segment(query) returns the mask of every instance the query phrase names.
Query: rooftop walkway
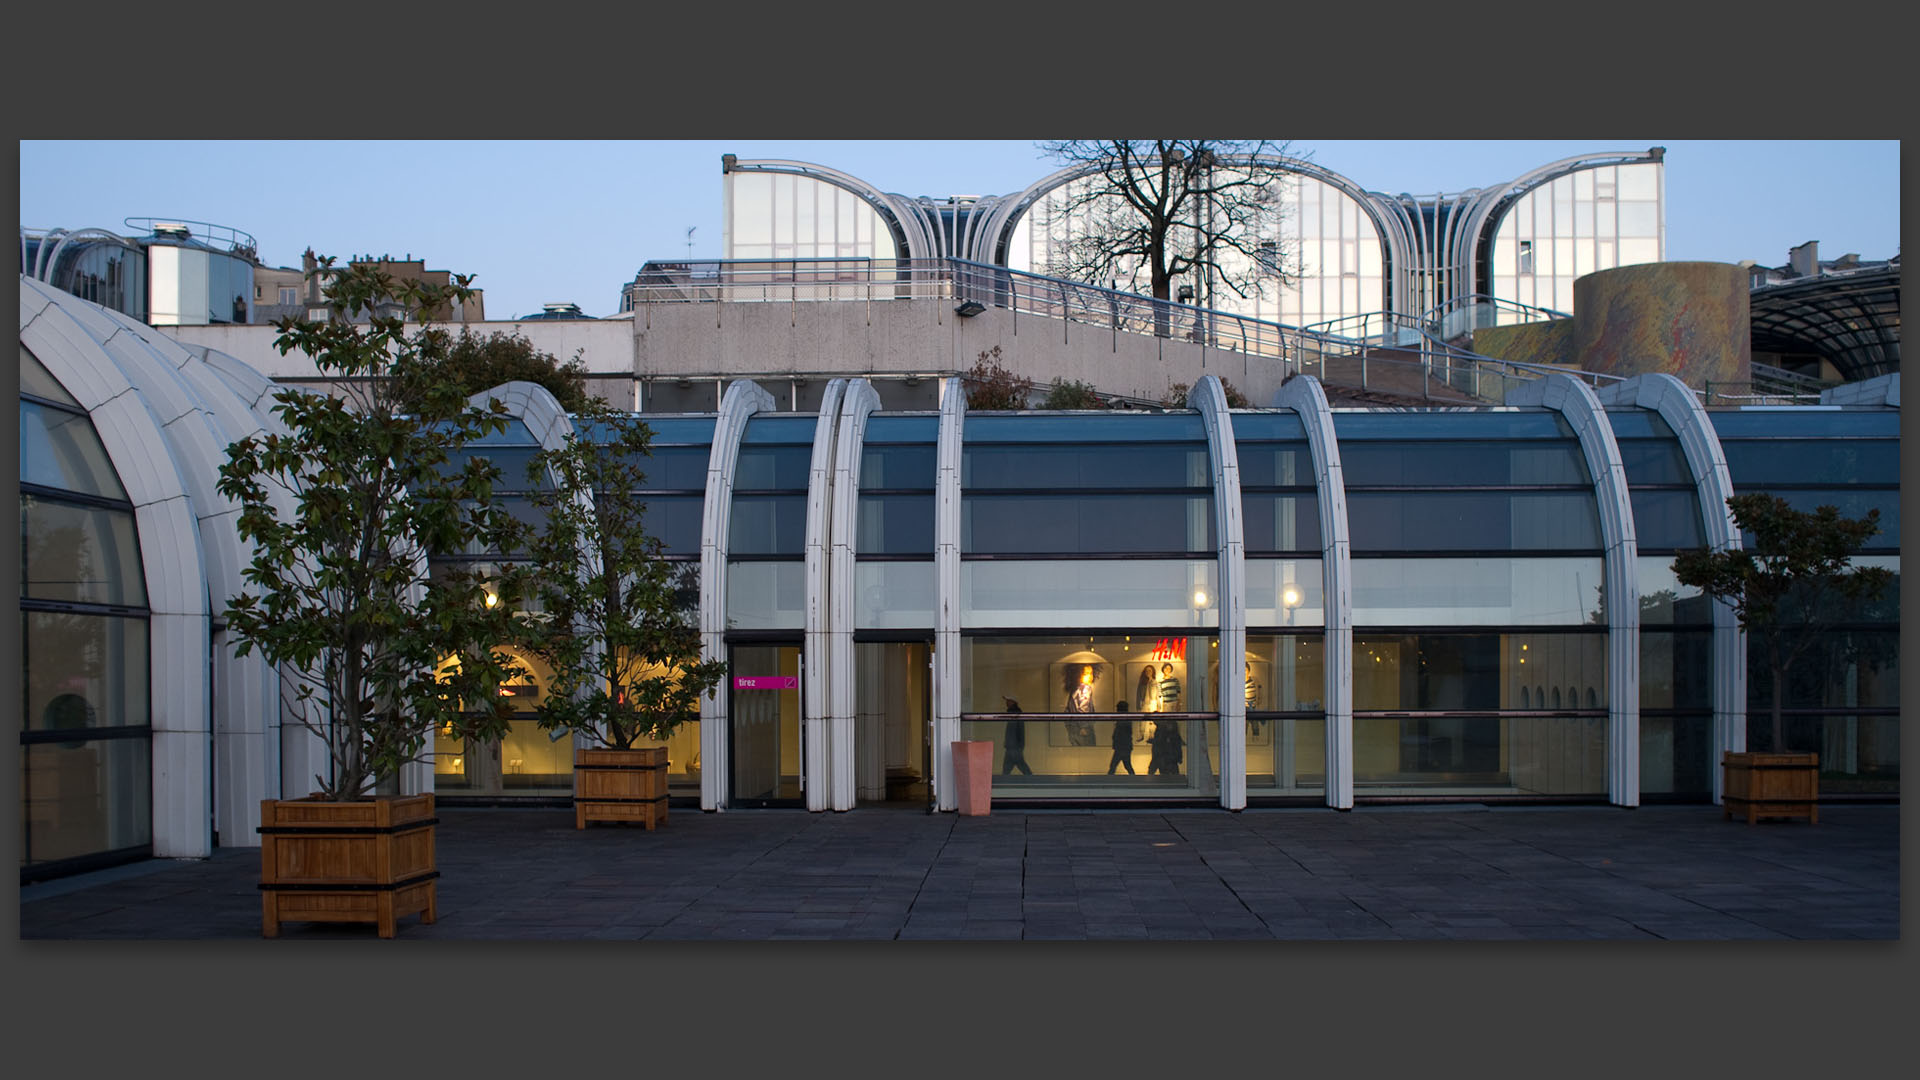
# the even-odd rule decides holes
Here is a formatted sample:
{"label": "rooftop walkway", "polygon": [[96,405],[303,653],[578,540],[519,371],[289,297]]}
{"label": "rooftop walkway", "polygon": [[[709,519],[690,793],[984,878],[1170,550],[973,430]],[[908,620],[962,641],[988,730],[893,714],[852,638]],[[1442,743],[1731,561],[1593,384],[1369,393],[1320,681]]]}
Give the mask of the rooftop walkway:
{"label": "rooftop walkway", "polygon": [[[789,811],[675,812],[661,830],[599,826],[576,832],[570,809],[439,809],[439,921],[401,920],[400,940],[1155,939],[1898,940],[1898,805],[1823,804],[1820,822],[1728,823],[1714,806],[1503,808],[1469,805],[1326,809],[999,811],[978,819],[886,807],[833,815]],[[157,860],[21,888],[21,939],[260,939],[257,849],[223,848],[208,860]],[[286,923],[280,940],[372,940],[372,926]]]}

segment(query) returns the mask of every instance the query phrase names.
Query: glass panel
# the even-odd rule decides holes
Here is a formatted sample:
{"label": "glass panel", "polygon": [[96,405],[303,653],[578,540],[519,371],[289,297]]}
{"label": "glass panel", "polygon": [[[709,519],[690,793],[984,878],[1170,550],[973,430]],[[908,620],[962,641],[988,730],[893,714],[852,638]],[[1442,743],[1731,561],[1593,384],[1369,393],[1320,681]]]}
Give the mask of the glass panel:
{"label": "glass panel", "polygon": [[1900,482],[1899,443],[1889,440],[1867,439],[1793,439],[1739,440],[1729,439],[1721,442],[1730,474],[1737,485],[1798,484],[1894,484]]}
{"label": "glass panel", "polygon": [[1589,476],[1577,444],[1382,442],[1342,445],[1341,462],[1347,487],[1384,486],[1454,487],[1514,485],[1590,485]]}
{"label": "glass panel", "polygon": [[1676,440],[1619,440],[1618,444],[1629,485],[1662,484],[1691,484],[1694,480]]}
{"label": "glass panel", "polygon": [[644,488],[648,490],[670,490],[705,491],[710,454],[710,446],[656,446],[649,457],[639,462],[645,473]]}
{"label": "glass panel", "polygon": [[855,627],[859,629],[933,628],[935,607],[935,571],[932,562],[890,562],[858,562],[855,567]]}
{"label": "glass panel", "polygon": [[1254,412],[1235,412],[1233,419],[1236,440],[1240,447],[1242,469],[1246,467],[1246,455],[1249,444],[1257,444],[1264,440],[1278,440],[1299,441],[1303,447],[1306,436],[1304,426],[1298,414],[1290,410],[1263,410]]}
{"label": "glass panel", "polygon": [[1712,630],[1669,631],[1642,629],[1639,647],[1641,671],[1640,703],[1643,709],[1710,709],[1712,705]]}
{"label": "glass panel", "polygon": [[1278,551],[1318,551],[1323,548],[1315,494],[1271,494],[1242,492],[1243,525],[1245,550],[1249,552]]}
{"label": "glass panel", "polygon": [[22,494],[23,542],[22,596],[38,599],[133,606],[145,606],[144,572],[132,512],[76,506]]}
{"label": "glass panel", "polygon": [[148,736],[134,738],[90,740],[68,743],[39,743],[22,746],[22,792],[25,841],[21,864],[32,865],[143,846],[151,842],[151,748]]}
{"label": "glass panel", "polygon": [[23,611],[26,731],[149,725],[149,630],[144,618],[69,612]]}
{"label": "glass panel", "polygon": [[1320,626],[1324,624],[1324,582],[1322,562],[1318,559],[1280,560],[1248,558],[1245,563],[1247,622],[1249,626]]}
{"label": "glass panel", "polygon": [[[1078,634],[1019,637],[968,636],[962,639],[963,713],[1003,713],[1010,698],[1026,713],[1062,715],[1131,713],[1140,716],[1171,712],[1215,712],[1217,663],[1211,658],[1218,642],[1210,633],[1185,634]],[[1075,728],[1058,733],[1076,740],[1073,745],[1095,745],[1085,731]]]}
{"label": "glass panel", "polygon": [[1793,745],[1813,747],[1820,755],[1820,791],[1824,794],[1899,794],[1900,757],[1900,718],[1896,715],[1866,715],[1847,713],[1795,718],[1788,729],[1795,734]]}
{"label": "glass panel", "polygon": [[[730,703],[729,712],[731,769],[730,800],[733,806],[800,799],[801,795],[800,692],[800,647],[783,645],[733,645],[729,665]],[[742,678],[789,680],[788,684],[773,688],[751,688],[738,685]]]}
{"label": "glass panel", "polygon": [[805,564],[800,561],[734,562],[728,566],[726,592],[726,626],[731,630],[778,629],[803,629],[805,624]]}
{"label": "glass panel", "polygon": [[1842,437],[1899,439],[1899,410],[1879,407],[1850,409],[1802,406],[1708,410],[1708,417],[1721,439],[1792,437]]}
{"label": "glass panel", "polygon": [[858,503],[858,521],[855,551],[861,554],[932,554],[934,550],[934,495],[897,495],[879,496],[862,494]]}
{"label": "glass panel", "polygon": [[1681,625],[1686,626],[1710,626],[1713,620],[1712,603],[1698,587],[1680,585],[1672,567],[1673,558],[1666,555],[1650,555],[1636,558],[1636,573],[1640,595],[1640,616],[1643,626]]}
{"label": "glass panel", "polygon": [[856,680],[855,731],[857,769],[856,792],[857,799],[927,802],[929,795],[930,750],[928,737],[931,708],[930,644],[924,642],[855,643],[853,664],[861,674]]}
{"label": "glass panel", "polygon": [[803,555],[805,546],[807,495],[793,495],[761,496],[735,494],[729,525],[728,551],[730,555]]}
{"label": "glass panel", "polygon": [[1358,626],[1495,625],[1579,625],[1600,622],[1600,589],[1604,580],[1602,558],[1354,559],[1352,563],[1354,624]]}
{"label": "glass panel", "polygon": [[[962,719],[962,739],[994,743],[992,799],[1073,799],[1077,798],[1218,799],[1218,720],[1213,718],[1109,719],[1088,722],[1033,719]],[[1093,743],[1083,741],[1090,730]]]}
{"label": "glass panel", "polygon": [[1434,633],[1391,635],[1356,633],[1354,637],[1354,706],[1357,711],[1392,711],[1567,710],[1605,707],[1606,696],[1606,637],[1605,633],[1503,634]]}
{"label": "glass panel", "polygon": [[84,415],[70,413],[22,400],[20,404],[20,481],[114,499],[126,500],[126,494],[90,420]]}
{"label": "glass panel", "polygon": [[1250,795],[1266,796],[1270,795],[1317,794],[1325,789],[1325,722],[1323,718],[1279,717],[1248,717],[1247,722],[1247,787]]}
{"label": "glass panel", "polygon": [[1710,713],[1688,713],[1665,715],[1643,713],[1640,720],[1640,788],[1643,793],[1664,794],[1704,795],[1710,792],[1712,757],[1712,718]]}
{"label": "glass panel", "polygon": [[24,345],[19,345],[20,365],[20,389],[22,393],[31,394],[67,405],[80,410],[80,405]]}
{"label": "glass panel", "polygon": [[[1823,505],[1834,505],[1843,517],[1857,519],[1864,518],[1869,510],[1879,509],[1879,532],[1868,539],[1862,550],[1897,550],[1899,546],[1899,490],[1860,490],[1856,489],[1798,490],[1772,491],[1795,509],[1804,512],[1812,511]],[[1743,544],[1753,545],[1753,534],[1743,531]],[[1736,494],[1755,489],[1736,484]]]}
{"label": "glass panel", "polygon": [[1074,414],[1026,413],[970,416],[964,426],[964,438],[967,450],[984,443],[1015,442],[1113,443],[1123,445],[1145,442],[1194,442],[1204,446],[1208,436],[1198,413],[1180,412],[1176,413],[1096,413]]}
{"label": "glass panel", "polygon": [[1706,542],[1696,493],[1693,489],[1675,490],[1643,490],[1630,488],[1629,493],[1634,519],[1637,545],[1644,550],[1676,550],[1704,547]]}
{"label": "glass panel", "polygon": [[[652,432],[651,444],[656,453],[669,444],[697,444],[703,447],[711,444],[716,420],[712,416],[675,414],[671,415],[646,415],[641,417]],[[605,436],[595,427],[593,437],[605,442]]]}
{"label": "glass panel", "polygon": [[1245,688],[1245,704],[1249,713],[1315,711],[1323,708],[1325,685],[1323,638],[1319,635],[1278,635],[1249,633],[1247,655],[1248,679]]}
{"label": "glass panel", "polygon": [[1498,440],[1517,439],[1575,439],[1574,433],[1555,412],[1542,409],[1503,409],[1420,412],[1377,412],[1334,409],[1332,414],[1337,438],[1342,444],[1343,469],[1349,440],[1379,440],[1409,442],[1442,439]]}
{"label": "glass panel", "polygon": [[[734,476],[734,491],[775,490],[807,490],[812,446],[744,446],[740,448]],[[701,485],[705,486],[703,471]]]}
{"label": "glass panel", "polygon": [[1305,443],[1255,443],[1239,442],[1236,448],[1242,488],[1278,486],[1313,486],[1316,481],[1309,445]]}
{"label": "glass panel", "polygon": [[669,555],[696,556],[700,554],[703,524],[704,495],[676,496],[646,496],[643,523],[646,533],[662,541],[662,553]]}
{"label": "glass panel", "polygon": [[933,445],[870,445],[864,446],[859,484],[862,490],[903,489],[933,489],[936,481],[936,451]]}
{"label": "glass panel", "polygon": [[1478,716],[1415,718],[1356,716],[1354,720],[1354,782],[1359,795],[1594,795],[1606,792],[1607,719],[1603,717],[1510,717]]}
{"label": "glass panel", "polygon": [[1613,407],[1605,410],[1608,421],[1617,440],[1674,439],[1675,434],[1669,425],[1655,410],[1633,407]]}
{"label": "glass panel", "polygon": [[1074,492],[1090,489],[1126,489],[1211,487],[1211,476],[1206,447],[1165,446],[1005,445],[968,446],[963,456],[963,487],[968,490],[993,489],[1056,490]]}
{"label": "glass panel", "polygon": [[1076,626],[1209,627],[1218,625],[1217,567],[1212,560],[1111,560],[1089,561],[1047,560],[962,561],[960,572],[962,627],[1072,627]]}
{"label": "glass panel", "polygon": [[[1897,629],[1840,629],[1818,634],[1790,664],[1785,681],[1785,703],[1788,708],[1844,707],[1899,708],[1899,645]],[[1770,749],[1770,739],[1764,728],[1769,723],[1773,692],[1765,645],[1759,635],[1749,634],[1748,706],[1750,730],[1761,733],[1755,749]],[[1804,639],[1802,634],[1783,634],[1783,651],[1790,651]],[[1792,746],[1795,751],[1818,749],[1810,746]]]}
{"label": "glass panel", "polygon": [[1354,552],[1554,550],[1597,550],[1602,547],[1597,510],[1590,491],[1559,493],[1403,493],[1347,493],[1351,545]]}
{"label": "glass panel", "polygon": [[969,554],[1074,554],[1212,552],[1215,548],[1211,495],[1096,494],[1094,495],[968,495],[962,505],[962,552]]}

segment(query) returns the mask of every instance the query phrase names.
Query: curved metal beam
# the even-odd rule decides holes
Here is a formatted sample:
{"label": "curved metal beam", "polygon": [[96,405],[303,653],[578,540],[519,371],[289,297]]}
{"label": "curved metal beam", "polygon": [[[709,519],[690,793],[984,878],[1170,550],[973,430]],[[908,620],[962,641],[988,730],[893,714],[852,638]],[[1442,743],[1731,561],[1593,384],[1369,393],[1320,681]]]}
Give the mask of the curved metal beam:
{"label": "curved metal beam", "polygon": [[1230,407],[1219,377],[1208,373],[1197,380],[1187,400],[1200,414],[1207,433],[1214,494],[1218,568],[1219,636],[1219,669],[1217,680],[1220,757],[1220,806],[1236,811],[1246,807],[1246,639],[1247,629],[1245,549],[1240,480]]}
{"label": "curved metal beam", "polygon": [[936,451],[935,558],[935,627],[933,699],[934,716],[933,781],[937,810],[957,810],[952,743],[960,738],[961,688],[960,653],[960,543],[962,442],[966,403],[963,381],[957,376],[943,380]]}
{"label": "curved metal beam", "polygon": [[838,415],[847,379],[834,377],[825,386],[813,434],[808,475],[804,549],[805,596],[802,700],[804,799],[808,811],[824,811],[830,806],[829,718],[831,693],[836,684],[847,681],[830,664],[830,558],[832,514],[835,503],[835,441]]}
{"label": "curved metal beam", "polygon": [[854,598],[860,467],[868,418],[882,404],[869,379],[851,379],[840,399],[835,450],[828,575],[828,637],[824,663],[831,674],[827,714],[832,810],[850,810],[856,806],[858,782],[854,630],[855,626]]}

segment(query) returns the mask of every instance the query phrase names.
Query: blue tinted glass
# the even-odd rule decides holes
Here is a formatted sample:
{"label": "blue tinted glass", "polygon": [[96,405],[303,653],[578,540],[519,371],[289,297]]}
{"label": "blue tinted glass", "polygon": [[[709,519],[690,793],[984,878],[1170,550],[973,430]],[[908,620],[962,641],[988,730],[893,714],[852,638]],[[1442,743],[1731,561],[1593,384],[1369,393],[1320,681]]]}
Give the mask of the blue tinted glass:
{"label": "blue tinted glass", "polygon": [[711,444],[716,420],[711,416],[648,416],[643,419],[652,432],[652,444],[656,447],[665,444],[688,443]]}
{"label": "blue tinted glass", "polygon": [[1693,480],[1677,440],[1620,440],[1618,446],[1629,485],[1648,484],[1691,484]]}
{"label": "blue tinted glass", "polygon": [[704,490],[710,454],[710,446],[655,446],[650,456],[641,459],[636,463],[645,473],[643,488],[649,490]]}
{"label": "blue tinted glass", "polygon": [[663,555],[698,556],[700,552],[704,501],[703,496],[652,496],[646,499],[643,526],[646,534],[661,541]]}
{"label": "blue tinted glass", "polygon": [[1478,442],[1381,442],[1344,443],[1341,448],[1343,473],[1348,487],[1401,485],[1435,487],[1530,484],[1588,485],[1588,474],[1578,446],[1572,443]]}
{"label": "blue tinted glass", "polygon": [[1833,439],[1827,440],[1727,440],[1721,444],[1733,482],[1737,485],[1794,484],[1897,484],[1899,480],[1898,442],[1890,440]]}
{"label": "blue tinted glass", "polygon": [[1586,493],[1349,493],[1347,499],[1351,540],[1353,552],[1446,551],[1561,551],[1598,550],[1601,546],[1598,518],[1592,496]]}
{"label": "blue tinted glass", "polygon": [[804,554],[806,499],[804,495],[782,496],[735,496],[731,510],[728,551],[730,555],[789,555],[797,557]]}
{"label": "blue tinted glass", "polygon": [[1038,413],[968,416],[963,429],[966,444],[996,442],[1174,442],[1207,440],[1204,425],[1197,413],[1122,413],[1111,414],[1081,414],[1069,415]]}
{"label": "blue tinted glass", "polygon": [[1555,411],[1544,410],[1494,411],[1403,412],[1335,411],[1333,415],[1336,437],[1341,440],[1512,439],[1571,439],[1575,435]]}
{"label": "blue tinted glass", "polygon": [[1301,441],[1283,443],[1239,442],[1236,447],[1242,488],[1277,486],[1312,486],[1316,482],[1309,444]]}
{"label": "blue tinted glass", "polygon": [[1316,496],[1312,494],[1278,494],[1242,493],[1242,510],[1245,548],[1248,552],[1320,552],[1322,547]]}
{"label": "blue tinted glass", "polygon": [[812,454],[812,446],[743,446],[739,450],[734,479],[734,490],[803,490],[807,488]]}
{"label": "blue tinted glass", "polygon": [[1210,496],[1124,494],[968,496],[963,503],[962,550],[968,554],[1091,554],[1212,552],[1215,547]]}
{"label": "blue tinted glass", "polygon": [[497,490],[520,490],[546,486],[549,480],[543,468],[530,476],[528,468],[539,448],[530,446],[474,446],[470,444],[468,449],[450,454],[440,472],[450,475],[463,469],[468,459],[480,459],[488,461],[501,472]]}
{"label": "blue tinted glass", "polygon": [[[1899,546],[1899,491],[1829,489],[1825,490],[1784,490],[1772,492],[1785,500],[1793,509],[1805,512],[1814,510],[1823,505],[1834,505],[1843,517],[1862,519],[1870,510],[1877,509],[1880,514],[1878,522],[1881,532],[1870,538],[1861,550],[1897,550]],[[1736,484],[1736,493],[1767,489]],[[1743,542],[1750,546],[1753,542],[1752,533],[1743,532]]]}
{"label": "blue tinted glass", "polygon": [[1830,437],[1899,438],[1899,414],[1897,409],[1883,408],[1848,409],[1802,407],[1708,410],[1708,416],[1720,438],[1761,437]]}
{"label": "blue tinted glass", "polygon": [[934,443],[938,436],[938,417],[931,415],[900,415],[890,416],[876,414],[868,417],[864,441],[869,444],[894,442],[909,443]]}
{"label": "blue tinted glass", "polygon": [[126,494],[90,419],[85,415],[47,408],[25,400],[20,401],[19,469],[20,481],[116,499],[126,499]]}
{"label": "blue tinted glass", "polygon": [[934,552],[934,497],[929,495],[894,495],[884,496],[862,495],[859,501],[856,549],[857,554],[930,555]]}
{"label": "blue tinted glass", "polygon": [[1705,540],[1696,494],[1693,490],[1629,490],[1634,519],[1637,545],[1642,550],[1674,550],[1703,547]]}
{"label": "blue tinted glass", "polygon": [[[466,445],[473,448],[486,447],[508,447],[519,446],[533,448],[538,448],[538,441],[519,418],[507,418],[504,429],[498,432],[489,432],[468,440]],[[434,425],[443,428],[448,425]]]}
{"label": "blue tinted glass", "polygon": [[1667,423],[1656,411],[1640,408],[1606,409],[1607,419],[1616,439],[1632,439],[1671,438],[1675,435]]}
{"label": "blue tinted glass", "polygon": [[1212,486],[1207,447],[1203,445],[1030,445],[1008,444],[968,445],[963,454],[962,484],[967,489],[1045,489],[1071,492],[1088,489],[1131,489]]}
{"label": "blue tinted glass", "polygon": [[748,420],[742,436],[742,444],[802,444],[811,446],[818,426],[818,416],[810,414],[789,414],[785,415],[756,416]]}
{"label": "blue tinted glass", "polygon": [[931,489],[935,486],[936,466],[936,448],[930,444],[912,445],[874,445],[870,442],[864,447],[859,484],[863,490],[892,489]]}
{"label": "blue tinted glass", "polygon": [[1235,412],[1231,418],[1236,441],[1287,440],[1304,440],[1306,436],[1304,426],[1298,414],[1291,411],[1253,412],[1249,413]]}

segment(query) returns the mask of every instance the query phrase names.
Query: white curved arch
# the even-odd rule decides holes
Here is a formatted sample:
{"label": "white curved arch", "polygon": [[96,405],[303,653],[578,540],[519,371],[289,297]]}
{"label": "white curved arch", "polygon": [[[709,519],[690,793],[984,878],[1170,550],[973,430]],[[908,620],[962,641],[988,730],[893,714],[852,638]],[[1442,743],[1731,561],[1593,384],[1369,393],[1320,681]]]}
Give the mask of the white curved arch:
{"label": "white curved arch", "polygon": [[[855,714],[857,709],[853,636],[854,627],[855,543],[858,514],[860,468],[868,418],[881,407],[879,397],[869,379],[852,379],[841,398],[835,444],[834,477],[828,581],[828,639],[824,665],[831,675],[828,717],[832,809],[849,810],[856,805],[859,770]],[[882,786],[884,782],[884,762],[879,763]]]}
{"label": "white curved arch", "polygon": [[805,568],[804,655],[806,663],[802,684],[803,766],[808,782],[803,785],[807,810],[824,811],[830,806],[829,719],[831,693],[839,680],[829,661],[831,624],[829,579],[832,513],[834,502],[835,461],[834,448],[838,414],[847,379],[834,377],[825,386],[813,434],[808,475],[804,546]]}
{"label": "white curved arch", "polygon": [[[1596,397],[1604,404],[1631,405],[1657,412],[1678,437],[1682,454],[1694,480],[1707,546],[1716,552],[1739,549],[1743,542],[1726,501],[1733,493],[1729,469],[1717,433],[1698,398],[1677,378],[1667,373],[1645,373],[1601,388]],[[1722,802],[1723,772],[1718,768],[1721,751],[1743,752],[1746,748],[1747,639],[1730,604],[1714,600],[1712,706],[1714,715],[1712,757],[1709,764],[1713,802]]]}
{"label": "white curved arch", "polygon": [[[1187,401],[1200,413],[1207,434],[1214,493],[1218,568],[1219,626],[1219,670],[1216,687],[1221,749],[1219,802],[1224,809],[1239,810],[1246,806],[1246,678],[1246,580],[1244,530],[1237,452],[1230,409],[1219,377],[1208,374],[1197,379]],[[1201,774],[1197,754],[1194,771]]]}
{"label": "white curved arch", "polygon": [[1602,535],[1608,642],[1608,791],[1611,804],[1631,807],[1639,805],[1640,755],[1639,589],[1637,575],[1637,536],[1627,482],[1618,447],[1600,400],[1591,387],[1563,372],[1557,371],[1511,388],[1504,397],[1508,405],[1545,407],[1560,413],[1575,431],[1593,482]]}
{"label": "white curved arch", "polygon": [[1341,457],[1328,402],[1318,380],[1304,374],[1291,377],[1275,396],[1274,407],[1295,410],[1306,431],[1314,467],[1320,518],[1324,597],[1324,688],[1326,740],[1324,802],[1335,809],[1353,808],[1353,625],[1351,553]]}
{"label": "white curved arch", "polygon": [[[89,415],[133,507],[148,600],[152,758],[152,849],[157,857],[206,857],[212,850],[212,808],[208,799],[211,730],[209,677],[210,623],[208,581],[196,506],[163,424],[145,395],[105,345],[124,328],[103,316],[105,309],[23,276],[20,283],[19,338]],[[131,336],[112,351],[125,357]]]}
{"label": "white curved arch", "polygon": [[1504,207],[1510,208],[1519,197],[1560,176],[1587,169],[1616,165],[1655,163],[1663,160],[1663,154],[1647,150],[1577,155],[1559,160],[1529,171],[1509,182],[1473,192],[1466,202],[1464,213],[1457,214],[1448,237],[1449,250],[1464,252],[1464,258],[1448,266],[1451,272],[1464,275],[1469,287],[1456,291],[1461,294],[1472,292],[1473,276],[1486,223],[1495,210]]}
{"label": "white curved arch", "polygon": [[[725,391],[716,420],[707,473],[701,543],[700,612],[703,661],[726,661],[725,616],[728,530],[737,453],[747,420],[757,412],[775,410],[776,402],[766,390],[750,380],[736,380]],[[703,761],[700,798],[703,810],[723,810],[730,768],[727,733],[729,694],[723,690],[702,700],[700,741]]]}
{"label": "white curved arch", "polygon": [[961,737],[960,605],[961,463],[966,400],[962,378],[949,377],[942,382],[936,453],[935,542],[935,627],[933,701],[934,718],[933,779],[936,810],[957,810],[952,743]]}

